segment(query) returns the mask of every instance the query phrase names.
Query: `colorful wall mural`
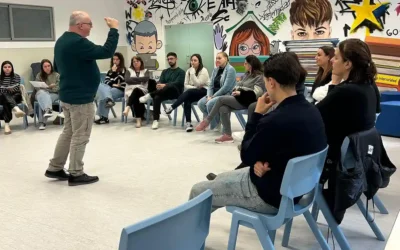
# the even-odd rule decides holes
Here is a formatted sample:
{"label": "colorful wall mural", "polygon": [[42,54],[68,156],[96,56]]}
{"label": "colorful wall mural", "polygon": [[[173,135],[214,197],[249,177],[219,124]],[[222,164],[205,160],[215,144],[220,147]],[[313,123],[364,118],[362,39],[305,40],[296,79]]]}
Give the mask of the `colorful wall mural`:
{"label": "colorful wall mural", "polygon": [[[272,53],[289,50],[299,53],[304,63],[311,64],[312,56],[321,44],[335,45],[341,40],[351,37],[359,38],[364,40],[371,35],[374,39],[387,38],[400,39],[400,29],[397,24],[400,16],[400,3],[396,0],[268,0],[127,0],[125,12],[126,16],[126,38],[132,49],[132,55],[138,54],[144,58],[147,67],[154,69],[165,67],[164,25],[185,24],[204,22],[212,22],[214,29],[214,55],[219,51],[225,51],[232,57],[244,57],[251,54],[259,56],[266,56]],[[313,71],[311,65],[309,71],[311,82]],[[298,47],[308,47],[301,51]]]}

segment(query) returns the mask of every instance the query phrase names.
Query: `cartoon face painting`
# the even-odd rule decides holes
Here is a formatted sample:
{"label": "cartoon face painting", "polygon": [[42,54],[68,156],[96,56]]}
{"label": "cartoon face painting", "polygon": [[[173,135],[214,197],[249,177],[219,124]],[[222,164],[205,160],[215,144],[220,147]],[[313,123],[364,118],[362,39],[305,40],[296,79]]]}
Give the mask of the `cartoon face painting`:
{"label": "cartoon face painting", "polygon": [[241,25],[238,29],[236,29],[232,37],[229,53],[230,56],[244,56],[253,55],[257,56],[264,55],[268,55],[270,50],[270,43],[268,38],[260,29],[255,22],[251,21],[247,21]]}
{"label": "cartoon face painting", "polygon": [[291,35],[293,40],[300,40],[323,39],[330,38],[332,29],[331,24],[333,13],[332,6],[329,0],[294,0],[291,5],[290,10],[290,21],[292,26]]}
{"label": "cartoon face painting", "polygon": [[153,54],[159,49],[162,47],[162,41],[158,40],[157,39],[157,31],[155,25],[149,21],[145,20],[137,24],[135,28],[132,33],[133,40],[132,43],[132,50],[138,53],[139,54]]}

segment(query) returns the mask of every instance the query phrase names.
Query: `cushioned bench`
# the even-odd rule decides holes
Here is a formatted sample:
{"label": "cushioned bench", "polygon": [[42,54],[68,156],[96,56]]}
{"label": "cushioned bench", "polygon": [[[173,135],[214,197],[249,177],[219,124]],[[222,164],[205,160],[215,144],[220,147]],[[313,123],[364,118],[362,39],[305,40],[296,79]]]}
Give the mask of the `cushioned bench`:
{"label": "cushioned bench", "polygon": [[376,127],[380,134],[383,135],[396,137],[400,137],[400,101],[389,101],[387,102],[381,102],[381,112],[377,119],[376,123]]}
{"label": "cushioned bench", "polygon": [[386,91],[381,93],[381,102],[398,101],[400,101],[400,92],[396,91]]}

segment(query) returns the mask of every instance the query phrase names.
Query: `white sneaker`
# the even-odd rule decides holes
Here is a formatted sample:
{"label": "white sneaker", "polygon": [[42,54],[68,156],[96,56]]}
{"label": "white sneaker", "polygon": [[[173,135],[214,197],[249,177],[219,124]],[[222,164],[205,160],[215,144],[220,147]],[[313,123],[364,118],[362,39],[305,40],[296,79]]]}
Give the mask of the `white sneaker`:
{"label": "white sneaker", "polygon": [[52,110],[48,109],[50,110],[46,110],[44,116],[46,118],[52,117]]}
{"label": "white sneaker", "polygon": [[239,132],[234,132],[232,135],[233,138],[237,141],[242,141],[245,134],[245,132],[243,131]]}
{"label": "white sneaker", "polygon": [[152,129],[154,130],[158,129],[159,122],[156,120],[154,120],[152,125]]}
{"label": "white sneaker", "polygon": [[44,123],[40,123],[39,130],[45,130],[46,128],[46,124]]}
{"label": "white sneaker", "polygon": [[187,122],[186,125],[186,132],[192,132],[194,128],[193,125],[189,122]]}
{"label": "white sneaker", "polygon": [[147,101],[151,99],[151,98],[150,94],[147,94],[139,98],[139,101],[142,103],[147,103]]}
{"label": "white sneaker", "polygon": [[57,116],[61,118],[65,119],[64,113],[62,112],[57,115]]}

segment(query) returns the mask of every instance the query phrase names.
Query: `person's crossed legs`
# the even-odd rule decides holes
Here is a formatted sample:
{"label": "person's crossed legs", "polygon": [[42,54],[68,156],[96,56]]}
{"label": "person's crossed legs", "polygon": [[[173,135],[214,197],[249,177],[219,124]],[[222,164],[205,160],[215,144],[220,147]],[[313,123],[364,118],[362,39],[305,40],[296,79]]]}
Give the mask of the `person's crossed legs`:
{"label": "person's crossed legs", "polygon": [[250,177],[249,168],[244,168],[244,169],[226,172],[219,174],[215,180],[201,182],[194,185],[191,190],[190,195],[190,199],[194,198],[208,189],[212,191],[213,195],[212,206],[212,212],[219,208],[227,206],[238,206],[255,212],[266,213],[276,213],[278,210],[274,207],[264,202],[260,197],[253,183],[251,182]]}

